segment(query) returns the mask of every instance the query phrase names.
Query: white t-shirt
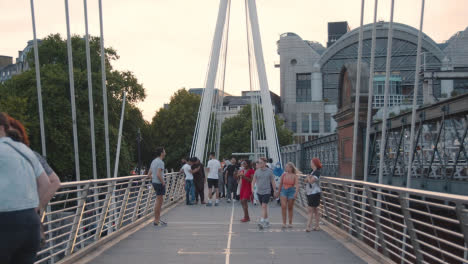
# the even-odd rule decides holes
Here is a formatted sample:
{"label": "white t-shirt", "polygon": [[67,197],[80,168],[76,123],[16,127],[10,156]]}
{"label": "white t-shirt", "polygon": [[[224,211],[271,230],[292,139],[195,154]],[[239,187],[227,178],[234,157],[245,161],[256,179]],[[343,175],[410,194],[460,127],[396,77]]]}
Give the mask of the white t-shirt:
{"label": "white t-shirt", "polygon": [[208,178],[213,179],[219,179],[218,172],[221,167],[221,165],[219,161],[215,159],[210,159],[206,167],[210,169],[208,176]]}
{"label": "white t-shirt", "polygon": [[184,178],[187,180],[193,180],[193,174],[189,171],[191,170],[191,166],[188,164],[184,164],[182,168],[184,171],[186,177]]}

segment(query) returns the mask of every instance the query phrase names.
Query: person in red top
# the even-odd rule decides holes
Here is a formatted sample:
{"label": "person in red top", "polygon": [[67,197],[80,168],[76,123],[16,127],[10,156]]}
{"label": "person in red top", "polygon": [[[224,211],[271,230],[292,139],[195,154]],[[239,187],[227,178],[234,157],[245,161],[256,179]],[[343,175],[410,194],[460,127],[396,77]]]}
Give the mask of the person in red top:
{"label": "person in red top", "polygon": [[241,163],[244,168],[243,172],[240,176],[242,181],[240,192],[240,198],[242,206],[244,213],[244,218],[239,221],[243,222],[247,222],[250,221],[248,210],[248,203],[252,198],[252,190],[251,183],[256,170],[252,169],[251,162],[250,160],[246,160]]}

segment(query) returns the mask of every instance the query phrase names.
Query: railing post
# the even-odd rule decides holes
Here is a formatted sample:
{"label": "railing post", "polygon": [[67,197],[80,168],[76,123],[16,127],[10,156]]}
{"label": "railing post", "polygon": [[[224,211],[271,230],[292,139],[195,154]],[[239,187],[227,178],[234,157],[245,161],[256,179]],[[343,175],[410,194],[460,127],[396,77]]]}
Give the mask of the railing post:
{"label": "railing post", "polygon": [[[81,223],[82,216],[86,205],[86,200],[88,193],[89,188],[90,186],[89,184],[85,184],[82,191],[81,192],[77,192],[78,198],[79,196],[78,204],[73,222],[73,224],[71,228],[70,235],[65,252],[65,255],[69,255],[74,252],[73,251],[75,246],[77,235],[79,231],[79,227]],[[77,186],[78,189],[81,186]]]}
{"label": "railing post", "polygon": [[141,184],[138,195],[137,200],[133,214],[132,221],[132,222],[136,221],[138,217],[138,213],[142,198],[144,190],[144,189],[146,186],[145,180],[143,179],[141,179]]}
{"label": "railing post", "polygon": [[369,186],[365,185],[364,187],[367,198],[374,222],[375,225],[377,238],[381,246],[383,253],[386,257],[389,257],[384,236],[383,234],[379,216],[380,215],[378,211],[377,212],[376,204]]}
{"label": "railing post", "polygon": [[414,227],[413,223],[411,219],[411,215],[409,209],[409,201],[407,200],[408,196],[408,194],[399,192],[398,194],[401,208],[404,216],[405,225],[407,226],[408,233],[411,239],[411,243],[413,247],[414,254],[416,257],[416,263],[422,263],[423,261],[423,256],[421,252],[419,243],[417,240],[416,232],[414,231]]}
{"label": "railing post", "polygon": [[151,187],[148,191],[147,205],[146,206],[144,214],[146,216],[151,209],[149,209],[153,206],[152,202],[152,198],[154,193],[154,189]]}
{"label": "railing post", "polygon": [[[458,219],[460,223],[460,227],[464,237],[464,244],[467,249],[468,247],[468,213],[467,213],[464,205],[460,202],[456,202],[456,211],[457,219]],[[468,254],[467,250],[465,250],[464,255],[465,260],[468,260]]]}
{"label": "railing post", "polygon": [[118,229],[121,227],[123,218],[125,213],[129,198],[130,190],[132,186],[133,180],[133,179],[129,181],[123,198],[122,203],[119,214],[119,217],[117,222],[115,226],[116,226],[116,229]]}
{"label": "railing post", "polygon": [[328,195],[329,194],[325,195],[324,186],[323,181],[324,180],[320,181],[322,192],[321,191],[322,199],[322,211],[324,211],[327,218],[330,222],[330,215],[328,211],[327,202],[326,204],[326,199],[328,199]]}
{"label": "railing post", "polygon": [[[354,210],[354,205],[353,207],[354,201],[354,196],[355,198],[354,191],[355,189],[353,188],[352,190],[351,186],[344,186],[345,194],[348,201],[348,204],[350,209],[350,213],[352,220],[352,222],[357,234],[357,237],[361,240],[362,240],[361,231],[360,227],[357,222],[356,216]],[[350,234],[352,234],[352,230],[350,227]],[[353,192],[352,194],[350,193]]]}
{"label": "railing post", "polygon": [[101,237],[103,228],[104,226],[105,220],[108,214],[110,205],[115,188],[116,184],[114,180],[109,187],[108,185],[108,191],[105,199],[100,217],[97,228],[96,229],[95,240],[97,240]]}
{"label": "railing post", "polygon": [[328,182],[327,184],[330,190],[331,195],[332,193],[333,203],[335,207],[336,215],[338,219],[340,225],[343,230],[344,228],[344,226],[342,218],[339,207],[338,206],[336,192],[335,194],[334,188],[332,184],[333,183]]}

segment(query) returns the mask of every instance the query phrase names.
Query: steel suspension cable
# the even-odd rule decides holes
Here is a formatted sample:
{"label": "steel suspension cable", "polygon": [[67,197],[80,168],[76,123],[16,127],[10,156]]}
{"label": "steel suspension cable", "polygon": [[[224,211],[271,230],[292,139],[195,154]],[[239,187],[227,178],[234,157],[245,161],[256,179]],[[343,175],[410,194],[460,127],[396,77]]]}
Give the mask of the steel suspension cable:
{"label": "steel suspension cable", "polygon": [[95,137],[94,116],[94,111],[93,94],[92,83],[91,62],[90,51],[89,38],[88,23],[88,19],[87,0],[83,0],[84,6],[85,31],[85,42],[86,56],[87,68],[88,90],[89,109],[90,113],[90,131],[91,137],[92,157],[93,179],[97,179],[96,153]]}
{"label": "steel suspension cable", "polygon": [[40,126],[42,153],[45,158],[47,153],[46,149],[45,132],[44,123],[43,110],[42,93],[42,89],[40,73],[39,55],[38,50],[38,45],[36,31],[35,17],[34,4],[33,0],[30,1],[31,10],[31,14],[33,33],[34,56],[35,64],[36,81],[38,101],[38,107]]}
{"label": "steel suspension cable", "polygon": [[254,160],[258,159],[258,154],[257,127],[257,121],[255,112],[256,110],[256,106],[254,97],[253,86],[252,68],[253,70],[250,45],[251,43],[250,35],[249,22],[248,7],[247,0],[245,0],[245,5],[246,27],[246,32],[247,48],[248,54],[249,74],[250,94],[251,108],[252,130],[251,136],[252,138],[253,144]]}
{"label": "steel suspension cable", "polygon": [[352,179],[355,180],[356,178],[356,166],[357,146],[359,119],[360,98],[361,80],[362,49],[363,43],[363,26],[364,14],[365,0],[361,0],[361,13],[360,22],[359,37],[358,50],[357,73],[357,77],[355,91],[355,106],[353,134],[353,139],[352,162]]}
{"label": "steel suspension cable", "polygon": [[395,0],[391,0],[391,10],[390,21],[388,31],[387,51],[386,72],[385,84],[384,93],[384,101],[382,122],[381,133],[381,142],[379,168],[379,172],[378,183],[382,185],[383,179],[383,167],[386,143],[387,118],[388,106],[389,86],[389,82],[391,70],[391,54],[392,50],[393,30],[394,5]]}
{"label": "steel suspension cable", "polygon": [[[414,85],[412,110],[410,142],[410,147],[409,151],[413,151],[415,142],[414,143],[415,132],[415,128],[417,105],[417,100],[419,88],[419,75],[421,63],[422,35],[423,37],[423,26],[424,16],[425,0],[422,0],[421,11],[420,24],[420,28],[418,34],[417,54],[416,59],[415,80]],[[411,187],[411,178],[412,170],[413,156],[410,152],[408,160],[408,167],[406,187],[409,188]]]}
{"label": "steel suspension cable", "polygon": [[67,26],[67,48],[68,62],[69,76],[70,92],[71,102],[72,116],[73,132],[74,148],[75,166],[76,180],[80,182],[79,152],[78,145],[77,124],[76,115],[75,94],[74,79],[73,66],[72,47],[70,30],[69,11],[68,4],[68,0],[65,0],[66,28]]}
{"label": "steel suspension cable", "polygon": [[368,178],[369,155],[368,152],[370,149],[370,129],[372,121],[373,96],[373,82],[375,71],[374,69],[375,65],[375,57],[376,35],[377,16],[378,4],[378,0],[375,0],[374,13],[373,27],[372,31],[371,52],[370,68],[369,73],[370,73],[369,78],[368,104],[367,117],[366,129],[365,146],[365,150],[364,154],[365,158],[364,165],[364,182],[366,182]]}
{"label": "steel suspension cable", "polygon": [[[221,113],[221,112],[223,105],[225,86],[225,79],[227,64],[227,58],[228,50],[229,38],[230,22],[231,0],[228,0],[227,18],[226,35],[226,41],[224,53],[225,54],[224,59],[224,63],[222,89],[222,93],[219,102],[218,110],[218,114]],[[222,128],[222,121],[220,117],[218,119],[218,125],[216,143],[216,151],[215,149],[216,156],[219,160],[220,150],[220,144]]]}
{"label": "steel suspension cable", "polygon": [[102,0],[99,0],[99,8],[100,30],[100,45],[101,55],[100,53],[101,59],[101,77],[103,98],[104,118],[105,139],[106,157],[106,170],[107,178],[111,178],[110,157],[109,137],[108,118],[108,107],[107,98],[106,75],[106,63],[105,58],[106,56],[104,44],[103,19],[102,8]]}

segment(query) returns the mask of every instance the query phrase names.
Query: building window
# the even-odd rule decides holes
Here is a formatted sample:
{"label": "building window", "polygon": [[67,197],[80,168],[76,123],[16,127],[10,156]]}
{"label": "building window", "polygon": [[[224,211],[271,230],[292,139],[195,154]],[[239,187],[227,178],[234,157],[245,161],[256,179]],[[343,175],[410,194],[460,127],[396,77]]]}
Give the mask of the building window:
{"label": "building window", "polygon": [[310,102],[312,101],[311,88],[311,73],[298,73],[300,74],[296,74],[296,102]]}
{"label": "building window", "polygon": [[[400,76],[392,75],[389,79],[389,88],[388,105],[389,107],[401,105],[403,101],[404,97],[402,93],[402,79]],[[385,84],[385,76],[374,76],[374,85],[373,108],[381,108],[384,106]]]}
{"label": "building window", "polygon": [[326,133],[330,133],[331,131],[331,114],[327,113],[325,113],[324,116],[324,132]]}
{"label": "building window", "polygon": [[293,133],[296,133],[297,131],[297,123],[298,122],[295,121],[291,122],[291,129]]}
{"label": "building window", "polygon": [[302,114],[302,133],[309,133],[310,129],[309,131],[309,114],[304,114],[306,113]]}
{"label": "building window", "polygon": [[313,113],[311,116],[311,127],[312,131],[310,132],[314,133],[318,133],[320,132],[319,127],[320,122],[319,121],[319,114],[317,113]]}

